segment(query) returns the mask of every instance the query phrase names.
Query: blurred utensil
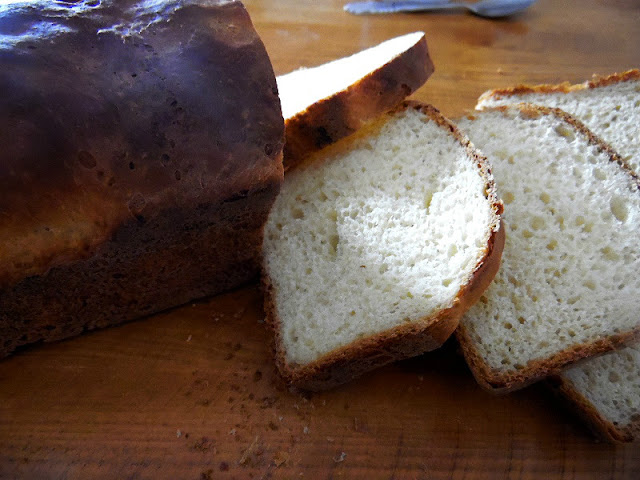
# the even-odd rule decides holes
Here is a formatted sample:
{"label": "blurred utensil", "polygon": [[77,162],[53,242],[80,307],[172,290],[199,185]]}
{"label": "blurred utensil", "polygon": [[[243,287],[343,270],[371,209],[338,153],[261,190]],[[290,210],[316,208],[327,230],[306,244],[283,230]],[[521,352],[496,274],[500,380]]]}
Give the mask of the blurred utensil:
{"label": "blurred utensil", "polygon": [[376,14],[406,12],[432,11],[437,10],[465,9],[478,16],[490,18],[505,17],[524,11],[537,0],[484,0],[474,3],[454,2],[446,0],[401,0],[399,1],[362,1],[349,3],[344,6],[344,10],[350,13],[358,15],[365,14]]}

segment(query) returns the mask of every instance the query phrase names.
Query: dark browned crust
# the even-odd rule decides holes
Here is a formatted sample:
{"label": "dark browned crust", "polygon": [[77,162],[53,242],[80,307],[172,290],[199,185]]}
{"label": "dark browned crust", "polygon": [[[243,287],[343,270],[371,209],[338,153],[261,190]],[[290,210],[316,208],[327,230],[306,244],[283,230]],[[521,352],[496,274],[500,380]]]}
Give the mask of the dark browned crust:
{"label": "dark browned crust", "polygon": [[312,153],[356,131],[369,120],[397,106],[401,101],[423,85],[434,71],[434,66],[429,54],[426,39],[424,35],[416,44],[386,64],[344,90],[313,104],[305,110],[285,120],[285,130],[284,165],[285,171]]}
{"label": "dark browned crust", "polygon": [[498,394],[503,394],[518,390],[550,376],[557,375],[565,369],[584,359],[586,359],[625,347],[640,340],[640,327],[630,332],[596,340],[590,343],[577,345],[544,359],[530,361],[524,368],[514,373],[504,373],[496,371],[487,365],[474,347],[474,343],[463,324],[461,324],[456,331],[456,337],[460,345],[466,361],[478,383],[486,390]]}
{"label": "dark browned crust", "polygon": [[35,343],[56,341],[96,329],[119,324],[222,291],[228,290],[256,279],[259,270],[264,223],[281,185],[277,180],[273,180],[262,189],[252,192],[245,197],[218,204],[203,205],[195,211],[178,206],[165,212],[158,218],[142,224],[133,218],[114,232],[111,241],[103,243],[91,256],[51,268],[47,274],[29,277],[3,291],[0,297],[0,357],[6,356],[19,347]]}
{"label": "dark browned crust", "polygon": [[452,306],[430,317],[425,317],[359,340],[329,353],[309,364],[301,366],[288,363],[282,343],[281,324],[277,312],[272,284],[263,267],[262,283],[267,321],[274,332],[275,354],[277,367],[288,384],[302,390],[317,391],[331,388],[351,380],[364,373],[389,363],[421,354],[440,347],[455,330],[463,313],[471,307],[488,287],[499,268],[505,237],[500,218],[504,206],[498,198],[488,162],[459,130],[434,107],[413,102],[405,102],[387,115],[391,115],[410,108],[419,110],[447,131],[461,143],[470,159],[477,165],[486,183],[485,193],[495,213],[495,222],[491,227],[491,232],[484,257],[478,263],[468,283],[461,288],[453,302]]}
{"label": "dark browned crust", "polygon": [[536,93],[544,94],[553,93],[568,93],[581,90],[602,87],[622,82],[640,80],[640,70],[636,69],[632,69],[621,73],[616,73],[606,76],[594,76],[592,80],[582,83],[573,85],[568,82],[564,82],[560,84],[518,85],[511,87],[492,90],[485,92],[478,98],[478,105],[486,100],[491,99],[501,100],[505,97]]}
{"label": "dark browned crust", "polygon": [[282,159],[284,128],[273,70],[264,47],[241,3],[220,0],[149,2],[142,6],[135,0],[112,2],[45,2],[3,10],[1,20],[7,32],[23,32],[34,24],[59,24],[63,33],[0,46],[0,227],[0,357],[22,345],[64,338],[90,329],[115,324],[238,286],[258,274],[263,225],[283,178]]}
{"label": "dark browned crust", "polygon": [[595,406],[575,388],[572,381],[562,375],[557,375],[549,378],[546,383],[556,395],[572,409],[586,424],[595,435],[608,442],[615,443],[622,443],[633,442],[640,439],[640,420],[633,421],[626,425],[617,425],[604,418]]}
{"label": "dark browned crust", "polygon": [[[475,343],[470,336],[462,322],[456,332],[456,336],[468,364],[475,378],[483,388],[494,393],[506,393],[523,388],[546,377],[559,374],[562,370],[584,359],[599,355],[625,346],[640,340],[640,325],[631,331],[596,340],[590,343],[577,345],[544,359],[530,361],[525,367],[514,373],[507,373],[496,371],[487,365],[475,347]],[[590,131],[584,124],[564,111],[560,109],[527,104],[519,104],[483,109],[483,111],[506,111],[513,108],[518,109],[522,115],[533,117],[541,115],[553,115],[572,125],[579,133],[586,137],[589,143],[595,146],[609,157],[609,161],[618,164],[633,180],[637,187],[640,195],[640,179],[622,158],[616,153],[612,147]]]}

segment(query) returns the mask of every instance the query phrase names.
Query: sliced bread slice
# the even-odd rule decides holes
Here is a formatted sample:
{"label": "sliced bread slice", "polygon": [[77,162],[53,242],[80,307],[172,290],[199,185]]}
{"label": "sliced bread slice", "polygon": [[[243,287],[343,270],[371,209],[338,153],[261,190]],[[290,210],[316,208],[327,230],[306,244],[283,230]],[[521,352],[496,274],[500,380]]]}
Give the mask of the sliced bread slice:
{"label": "sliced bread slice", "polygon": [[640,289],[640,244],[637,240],[640,229],[640,181],[613,150],[596,137],[582,124],[560,110],[523,104],[482,111],[461,121],[459,126],[489,158],[505,204],[504,224],[507,238],[500,271],[484,296],[462,319],[457,335],[468,363],[480,383],[488,389],[513,390],[555,373],[581,359],[615,349],[639,335]]}
{"label": "sliced bread slice", "polygon": [[519,86],[485,92],[478,100],[477,109],[513,103],[531,103],[562,109],[581,121],[593,132],[611,145],[636,172],[640,174],[640,70],[630,70],[620,74],[616,73],[605,77],[595,77],[590,81],[575,85],[565,83],[557,85]]}
{"label": "sliced bread slice", "polygon": [[606,440],[617,442],[628,442],[640,439],[640,345],[636,344],[589,360],[567,370],[557,377],[550,379],[552,385],[575,405],[576,409],[590,425],[594,431]]}
{"label": "sliced bread slice", "polygon": [[[614,147],[636,172],[640,173],[640,70],[631,70],[620,74],[614,74],[604,77],[595,77],[590,81],[571,86],[568,82],[558,85],[521,86],[487,92],[480,97],[477,109],[510,103],[527,102],[561,108],[575,116]],[[558,392],[564,393],[582,415],[603,438],[613,441],[631,441],[639,437],[640,427],[640,393],[637,380],[640,376],[640,356],[636,348],[610,352],[602,357],[582,362],[580,366],[558,376],[553,381],[559,385]],[[624,372],[619,381],[617,372]]]}
{"label": "sliced bread slice", "polygon": [[497,198],[489,165],[458,130],[433,107],[406,103],[363,127],[360,131],[319,152],[289,172],[265,227],[263,277],[267,318],[275,332],[277,364],[281,373],[294,386],[308,390],[318,390],[337,385],[373,368],[439,347],[453,333],[463,312],[481,295],[497,271],[504,238],[499,227],[502,205]]}
{"label": "sliced bread slice", "polygon": [[285,123],[286,138],[284,154],[284,166],[285,170],[313,152],[354,132],[369,120],[394,107],[425,83],[435,69],[429,55],[424,32],[415,32],[386,41],[376,46],[347,57],[312,68],[302,69],[276,77]]}

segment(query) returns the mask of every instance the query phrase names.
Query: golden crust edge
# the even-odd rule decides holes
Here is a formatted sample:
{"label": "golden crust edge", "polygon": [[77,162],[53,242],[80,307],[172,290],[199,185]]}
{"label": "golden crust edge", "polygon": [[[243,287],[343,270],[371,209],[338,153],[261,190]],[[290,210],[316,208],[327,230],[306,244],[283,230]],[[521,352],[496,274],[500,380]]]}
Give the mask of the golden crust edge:
{"label": "golden crust edge", "polygon": [[640,69],[631,69],[620,73],[614,73],[606,76],[594,75],[592,79],[578,84],[571,84],[567,82],[556,84],[542,84],[534,85],[520,84],[510,87],[500,88],[486,91],[480,95],[477,101],[476,109],[483,109],[482,103],[491,99],[500,100],[505,97],[527,94],[538,93],[542,94],[557,93],[567,93],[589,89],[593,89],[627,81],[640,80]]}

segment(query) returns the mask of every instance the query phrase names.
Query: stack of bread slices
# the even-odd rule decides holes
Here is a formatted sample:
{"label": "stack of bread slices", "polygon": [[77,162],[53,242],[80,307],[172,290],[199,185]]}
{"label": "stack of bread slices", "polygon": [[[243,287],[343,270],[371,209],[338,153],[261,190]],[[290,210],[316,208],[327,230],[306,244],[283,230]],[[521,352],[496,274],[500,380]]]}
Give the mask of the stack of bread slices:
{"label": "stack of bread slices", "polygon": [[264,241],[263,280],[267,318],[274,331],[277,364],[283,376],[295,387],[314,390],[335,386],[375,367],[437,348],[454,332],[472,372],[481,385],[494,392],[512,391],[544,378],[567,397],[608,440],[632,441],[640,429],[640,350],[633,344],[640,337],[640,241],[640,182],[639,178],[640,72],[632,71],[575,86],[520,87],[483,94],[474,113],[454,124],[433,107],[401,100],[425,81],[433,69],[422,32],[401,37],[345,59],[278,78],[289,145],[285,151],[286,179],[266,224]]}

